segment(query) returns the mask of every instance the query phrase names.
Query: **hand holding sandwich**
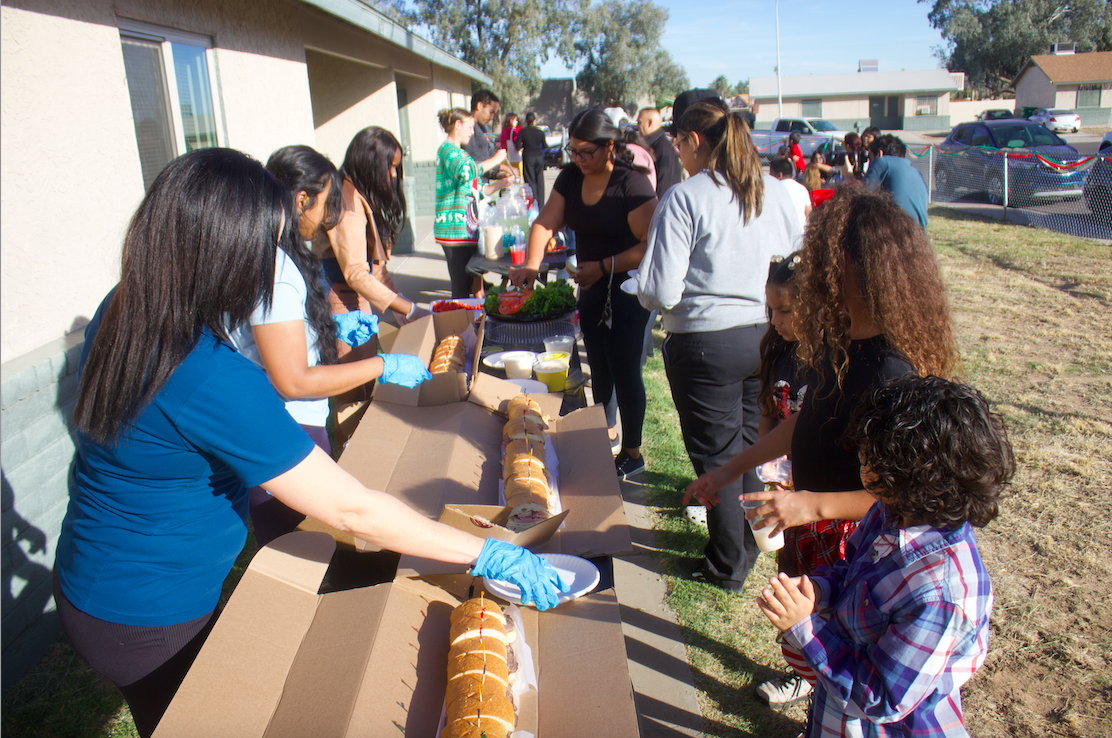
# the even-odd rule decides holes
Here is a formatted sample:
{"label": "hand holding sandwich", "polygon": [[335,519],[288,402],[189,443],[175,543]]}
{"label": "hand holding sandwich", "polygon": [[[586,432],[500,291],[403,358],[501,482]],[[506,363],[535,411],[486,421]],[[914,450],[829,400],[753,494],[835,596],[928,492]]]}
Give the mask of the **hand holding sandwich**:
{"label": "hand holding sandwich", "polygon": [[564,584],[550,564],[526,549],[497,539],[487,539],[478,558],[472,568],[473,575],[511,582],[521,589],[523,603],[533,602],[539,610],[546,610],[558,604],[558,594],[567,591],[570,585]]}

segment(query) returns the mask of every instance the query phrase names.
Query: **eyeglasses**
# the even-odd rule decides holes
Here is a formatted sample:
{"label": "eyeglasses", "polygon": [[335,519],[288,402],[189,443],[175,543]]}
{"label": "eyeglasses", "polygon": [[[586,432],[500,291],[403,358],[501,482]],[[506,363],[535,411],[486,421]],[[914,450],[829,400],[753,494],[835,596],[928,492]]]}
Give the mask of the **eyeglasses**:
{"label": "eyeglasses", "polygon": [[673,142],[673,147],[676,152],[679,152],[681,142],[686,141],[686,136],[682,135],[677,135]]}
{"label": "eyeglasses", "polygon": [[588,152],[575,149],[569,144],[564,147],[564,151],[574,160],[579,160],[584,161],[591,160],[602,146],[597,146]]}

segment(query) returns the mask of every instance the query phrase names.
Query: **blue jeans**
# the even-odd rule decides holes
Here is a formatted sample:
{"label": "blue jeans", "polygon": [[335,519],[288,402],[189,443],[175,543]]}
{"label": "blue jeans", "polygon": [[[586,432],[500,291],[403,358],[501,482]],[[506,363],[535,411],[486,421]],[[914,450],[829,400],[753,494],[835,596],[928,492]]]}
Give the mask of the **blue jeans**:
{"label": "blue jeans", "polygon": [[[690,461],[697,476],[715,470],[757,441],[760,416],[758,400],[760,384],[755,373],[759,367],[759,343],[767,328],[766,323],[703,333],[670,333],[663,346],[664,363]],[[740,585],[749,573],[759,552],[738,497],[743,492],[760,492],[764,488],[753,470],[719,491],[720,503],[707,511],[709,540],[705,552],[708,568],[715,575]]]}

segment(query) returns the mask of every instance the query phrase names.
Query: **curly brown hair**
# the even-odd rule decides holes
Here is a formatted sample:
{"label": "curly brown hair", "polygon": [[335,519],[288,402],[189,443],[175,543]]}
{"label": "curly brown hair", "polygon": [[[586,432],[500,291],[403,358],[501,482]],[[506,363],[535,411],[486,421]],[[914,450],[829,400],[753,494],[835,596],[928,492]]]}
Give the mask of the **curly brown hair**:
{"label": "curly brown hair", "polygon": [[850,339],[850,317],[847,307],[847,281],[855,281],[870,317],[877,324],[891,348],[903,354],[920,375],[952,376],[958,364],[958,353],[952,333],[947,298],[935,257],[924,232],[889,195],[850,185],[837,186],[834,196],[811,214],[803,242],[802,261],[795,277],[800,296],[796,327],[798,340],[797,355],[802,363],[825,377],[824,364],[833,368],[839,391],[847,370]]}
{"label": "curly brown hair", "polygon": [[992,413],[986,400],[974,387],[934,377],[907,377],[895,378],[869,392],[857,407],[846,434],[854,440],[864,468],[862,475],[867,490],[882,500],[889,509],[913,523],[942,528],[959,527],[964,521],[981,528],[998,515],[998,497],[1015,472],[1014,457],[1001,416]]}

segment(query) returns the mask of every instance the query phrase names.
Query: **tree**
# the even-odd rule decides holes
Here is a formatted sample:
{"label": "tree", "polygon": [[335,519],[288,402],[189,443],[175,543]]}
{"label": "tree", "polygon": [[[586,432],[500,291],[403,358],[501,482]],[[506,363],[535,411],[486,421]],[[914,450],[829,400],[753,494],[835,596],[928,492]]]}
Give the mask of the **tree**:
{"label": "tree", "polygon": [[728,102],[739,95],[748,93],[749,89],[749,83],[748,79],[739,81],[732,86],[725,75],[719,75],[714,81],[710,83],[709,88],[717,92],[722,99]]}
{"label": "tree", "polygon": [[604,0],[590,7],[581,20],[576,31],[575,50],[585,66],[576,78],[580,88],[586,90],[596,103],[635,107],[638,101],[646,97],[673,97],[689,87],[689,80],[683,67],[675,63],[668,52],[661,47],[660,40],[668,15],[668,10],[657,6],[650,0]]}
{"label": "tree", "polygon": [[720,75],[710,83],[709,88],[715,91],[724,100],[728,100],[732,98],[734,88],[725,75]]}
{"label": "tree", "polygon": [[[577,53],[570,32],[587,8],[589,0],[414,0],[414,8],[406,16],[409,22],[423,25],[428,31],[430,40],[493,78],[491,89],[502,99],[502,110],[521,110],[527,99],[541,87],[540,66],[554,55],[571,65]],[[379,0],[384,5],[398,0]]]}
{"label": "tree", "polygon": [[1031,55],[1051,53],[1055,42],[1073,41],[1078,53],[1112,50],[1112,11],[1105,0],[918,0],[933,3],[927,17],[933,26],[941,32],[946,45],[935,50],[936,56],[952,71],[965,71],[969,86],[988,94],[999,94],[1011,89],[1011,82]]}

